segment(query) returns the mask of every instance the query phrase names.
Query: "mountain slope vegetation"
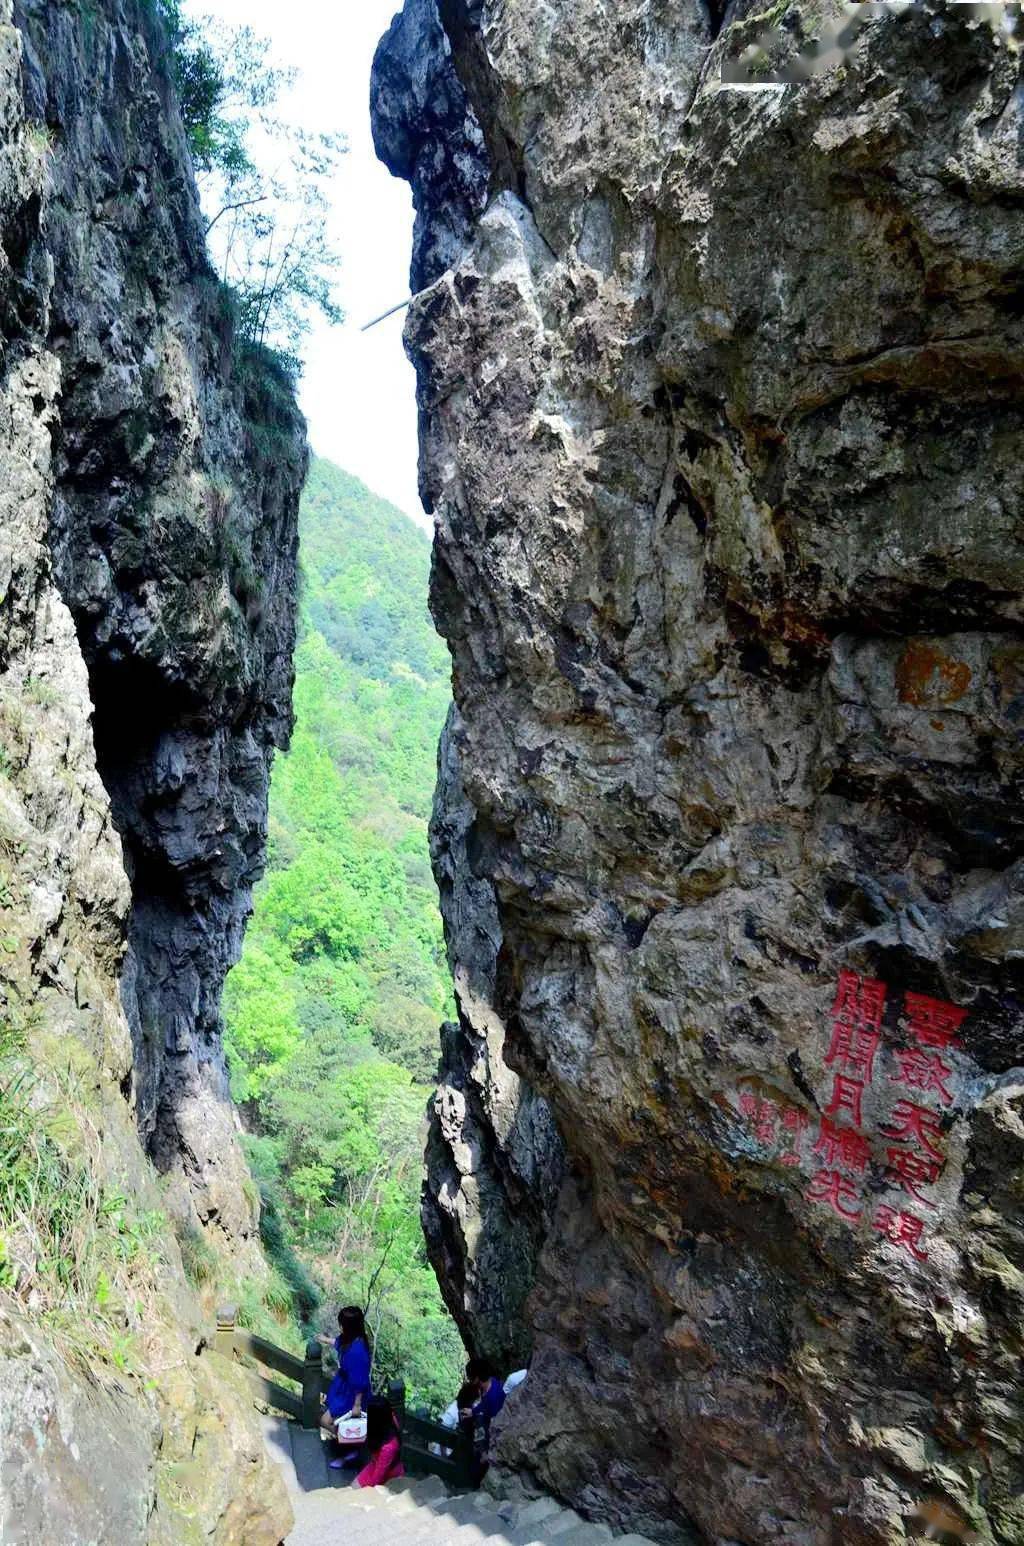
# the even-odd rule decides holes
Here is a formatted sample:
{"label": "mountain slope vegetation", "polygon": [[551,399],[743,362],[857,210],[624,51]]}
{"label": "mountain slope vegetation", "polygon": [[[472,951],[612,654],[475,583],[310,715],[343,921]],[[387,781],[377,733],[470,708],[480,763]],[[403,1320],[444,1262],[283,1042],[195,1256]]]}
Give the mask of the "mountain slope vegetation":
{"label": "mountain slope vegetation", "polygon": [[433,1404],[451,1399],[462,1350],[424,1255],[418,1216],[424,1112],[436,1071],[438,1022],[451,1012],[451,990],[426,840],[438,740],[449,697],[448,653],[433,631],[425,605],[430,543],[407,517],[332,464],[317,460],[311,471],[301,514],[303,590],[295,695],[296,729],[290,752],[275,765],[271,797],[268,870],[257,897],[242,959],[229,978],[225,999],[226,1035],[234,1094],[250,1127],[249,1158],[264,1195],[266,1243],[298,1289],[303,1319],[326,1327],[338,1302],[366,1303],[377,1338],[377,1377],[402,1372],[413,1396]]}

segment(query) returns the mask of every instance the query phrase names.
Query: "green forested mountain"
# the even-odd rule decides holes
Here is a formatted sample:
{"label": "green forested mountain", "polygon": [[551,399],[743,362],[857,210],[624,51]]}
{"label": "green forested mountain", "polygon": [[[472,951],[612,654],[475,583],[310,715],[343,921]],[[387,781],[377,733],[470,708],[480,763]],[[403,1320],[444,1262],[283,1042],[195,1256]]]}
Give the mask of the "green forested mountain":
{"label": "green forested mountain", "polygon": [[269,867],[258,894],[242,960],[229,978],[225,1001],[227,1043],[235,1095],[250,1123],[249,1157],[268,1204],[269,1241],[277,1253],[295,1252],[323,1295],[323,1321],[338,1302],[369,1302],[378,1341],[378,1374],[401,1369],[414,1394],[435,1402],[452,1398],[461,1350],[423,1253],[418,1214],[424,1110],[436,1067],[439,1021],[452,1011],[441,926],[427,852],[427,826],[435,773],[436,745],[449,698],[448,657],[426,613],[429,542],[408,518],[327,461],[316,461],[305,493],[301,521],[303,589],[295,700],[297,723],[292,749],[276,763],[271,794]]}

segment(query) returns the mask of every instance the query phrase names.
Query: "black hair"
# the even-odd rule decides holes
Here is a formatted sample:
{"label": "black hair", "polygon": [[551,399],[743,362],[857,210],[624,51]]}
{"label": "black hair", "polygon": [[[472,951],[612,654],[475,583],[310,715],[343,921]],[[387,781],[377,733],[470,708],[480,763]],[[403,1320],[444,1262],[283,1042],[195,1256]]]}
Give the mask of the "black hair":
{"label": "black hair", "polygon": [[467,1379],[475,1382],[484,1381],[497,1377],[495,1367],[489,1360],[482,1358],[476,1358],[469,1361],[466,1368]]}
{"label": "black hair", "polygon": [[366,1448],[372,1454],[376,1454],[391,1439],[400,1438],[391,1403],[386,1397],[374,1396],[369,1401],[366,1409],[367,1423]]}
{"label": "black hair", "polygon": [[366,1331],[363,1310],[357,1306],[346,1306],[339,1310],[338,1319],[340,1331],[340,1342],[343,1347],[347,1347],[360,1338],[366,1343],[368,1350],[371,1342]]}

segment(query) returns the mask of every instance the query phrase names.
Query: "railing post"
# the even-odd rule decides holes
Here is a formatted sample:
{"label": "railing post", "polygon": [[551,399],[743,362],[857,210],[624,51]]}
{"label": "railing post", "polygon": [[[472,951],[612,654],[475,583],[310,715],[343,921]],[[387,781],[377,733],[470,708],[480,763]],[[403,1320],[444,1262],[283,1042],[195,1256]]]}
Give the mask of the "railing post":
{"label": "railing post", "polygon": [[301,1420],[303,1429],[312,1430],[319,1428],[321,1413],[320,1401],[322,1390],[323,1361],[321,1344],[315,1340],[311,1340],[307,1342],[302,1379],[302,1416]]}
{"label": "railing post", "polygon": [[474,1418],[460,1419],[457,1430],[455,1443],[453,1447],[453,1456],[456,1460],[459,1474],[459,1485],[468,1488],[472,1488],[478,1485],[479,1479],[476,1475],[476,1424]]}
{"label": "railing post", "polygon": [[214,1343],[215,1350],[228,1358],[232,1357],[237,1314],[237,1306],[230,1304],[217,1308],[217,1325]]}

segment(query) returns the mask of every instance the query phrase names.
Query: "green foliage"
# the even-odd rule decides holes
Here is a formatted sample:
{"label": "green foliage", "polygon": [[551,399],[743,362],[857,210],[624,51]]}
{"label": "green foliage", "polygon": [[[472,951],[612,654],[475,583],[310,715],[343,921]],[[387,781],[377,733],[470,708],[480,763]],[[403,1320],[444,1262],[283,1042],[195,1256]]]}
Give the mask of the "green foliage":
{"label": "green foliage", "polygon": [[205,1285],[217,1282],[220,1264],[216,1252],[200,1230],[193,1223],[181,1227],[176,1231],[185,1274],[194,1288],[200,1291]]}
{"label": "green foliage", "polygon": [[[294,373],[300,366],[300,347],[314,316],[338,323],[344,317],[333,292],[340,258],[328,231],[330,185],[345,146],[341,135],[298,129],[273,112],[281,96],[296,83],[297,72],[272,63],[269,43],[247,27],[228,28],[212,17],[188,18],[182,0],[142,0],[144,14],[150,18],[153,44],[175,86],[203,206],[210,257],[223,284],[233,293],[232,313],[242,344],[269,350]],[[91,48],[96,28],[96,0],[71,0],[80,15],[86,46]]]}
{"label": "green foliage", "polygon": [[264,1251],[279,1280],[287,1284],[291,1297],[293,1316],[300,1326],[305,1340],[312,1327],[315,1315],[321,1300],[321,1293],[291,1242],[279,1210],[279,1201],[270,1182],[262,1186],[261,1237]]}
{"label": "green foliage", "polygon": [[167,1219],[158,1209],[145,1210],[114,1188],[100,1183],[98,1154],[89,1145],[96,1137],[86,1113],[76,1109],[72,1090],[60,1089],[59,1098],[48,1091],[23,1054],[20,1038],[6,1024],[0,1027],[0,1290],[57,1332],[69,1355],[95,1371],[110,1366],[125,1374],[138,1367],[142,1301],[153,1293],[164,1259]]}
{"label": "green foliage", "polygon": [[242,960],[230,976],[225,998],[227,1042],[235,1097],[245,1105],[257,1136],[248,1140],[249,1160],[264,1197],[264,1245],[288,1286],[303,1328],[330,1329],[338,1302],[366,1304],[375,1338],[377,1378],[402,1373],[414,1399],[446,1405],[458,1385],[462,1350],[426,1260],[419,1221],[424,1112],[436,1068],[438,1024],[453,1011],[427,839],[438,740],[449,698],[448,658],[425,613],[430,544],[406,517],[329,463],[316,462],[304,497],[300,531],[305,576],[295,694],[296,730],[291,750],[275,766],[270,809],[269,870],[258,894]]}
{"label": "green foliage", "polygon": [[329,187],[345,145],[340,136],[296,129],[272,112],[282,94],[295,83],[296,72],[272,64],[268,44],[247,27],[228,29],[211,17],[186,22],[177,0],[157,0],[171,44],[173,72],[207,222],[206,233],[218,275],[233,292],[239,336],[250,346],[269,346],[296,367],[301,343],[315,315],[340,323],[343,314],[334,297],[334,280],[340,259],[328,236]]}

